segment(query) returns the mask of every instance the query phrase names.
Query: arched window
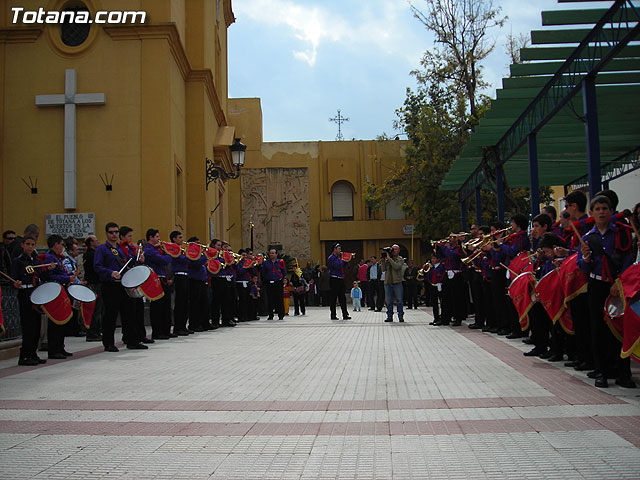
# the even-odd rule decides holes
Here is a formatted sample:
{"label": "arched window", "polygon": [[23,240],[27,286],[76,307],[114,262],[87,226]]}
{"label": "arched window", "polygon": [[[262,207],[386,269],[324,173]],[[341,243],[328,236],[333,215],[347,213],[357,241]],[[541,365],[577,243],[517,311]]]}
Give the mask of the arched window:
{"label": "arched window", "polygon": [[350,184],[345,181],[335,182],[332,188],[331,194],[332,198],[332,216],[334,220],[353,220],[353,190]]}
{"label": "arched window", "polygon": [[386,204],[385,209],[385,220],[405,220],[405,214],[403,210],[402,211],[401,201],[397,198],[391,200]]}
{"label": "arched window", "polygon": [[62,17],[64,20],[60,28],[61,41],[67,46],[73,47],[78,46],[85,42],[89,35],[91,25],[88,23],[79,23],[70,21],[71,16],[74,18],[80,12],[85,12],[89,15],[89,10],[83,2],[79,1],[70,1],[62,8]]}

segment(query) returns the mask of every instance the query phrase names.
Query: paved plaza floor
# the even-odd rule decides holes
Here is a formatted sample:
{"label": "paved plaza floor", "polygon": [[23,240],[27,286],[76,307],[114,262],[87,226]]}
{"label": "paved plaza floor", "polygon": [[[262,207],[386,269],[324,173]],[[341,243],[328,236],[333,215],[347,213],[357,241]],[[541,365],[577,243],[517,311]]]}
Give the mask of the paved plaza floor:
{"label": "paved plaza floor", "polygon": [[[67,349],[76,354],[68,360],[52,360],[40,367],[18,367],[15,360],[0,361],[0,479],[182,478],[187,479],[294,478],[432,478],[436,479],[525,478],[640,478],[640,389],[629,390],[614,386],[598,391],[582,372],[521,355],[529,347],[520,342],[462,327],[432,327],[428,310],[409,310],[404,324],[385,324],[383,313],[354,312],[350,321],[330,321],[328,309],[310,308],[305,317],[288,317],[283,321],[257,321],[153,344],[148,351],[122,350],[118,353],[104,353],[101,346],[76,338],[67,339]],[[640,371],[634,366],[634,380],[640,380]]]}

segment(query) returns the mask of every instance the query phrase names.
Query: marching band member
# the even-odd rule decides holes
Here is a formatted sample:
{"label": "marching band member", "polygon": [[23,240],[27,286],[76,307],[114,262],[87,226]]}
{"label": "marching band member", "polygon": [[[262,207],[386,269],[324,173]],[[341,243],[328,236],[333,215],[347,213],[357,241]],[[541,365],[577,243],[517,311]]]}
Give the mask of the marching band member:
{"label": "marching band member", "polygon": [[[210,291],[210,309],[209,313],[211,322],[207,321],[203,326],[204,330],[209,330],[218,328],[220,325],[221,316],[224,317],[223,306],[225,301],[226,289],[226,281],[223,268],[222,268],[216,273],[208,272]],[[214,248],[219,252],[222,252],[222,241],[216,238],[211,240],[210,246]]]}
{"label": "marching band member", "polygon": [[238,253],[243,257],[236,267],[236,284],[238,300],[237,304],[238,320],[240,322],[244,322],[253,318],[250,315],[250,303],[249,289],[250,275],[252,272],[253,268],[244,264],[248,258],[246,250],[242,249]]}
{"label": "marching band member", "polygon": [[607,377],[616,378],[616,384],[628,388],[634,388],[635,384],[631,379],[629,358],[621,359],[619,355],[620,347],[618,340],[613,335],[603,318],[603,309],[608,295],[617,293],[617,286],[613,283],[619,275],[631,265],[631,230],[626,224],[611,222],[613,210],[609,198],[602,195],[591,200],[590,211],[595,220],[595,226],[582,237],[581,247],[578,253],[578,267],[589,276],[587,297],[592,331],[592,345],[596,370],[590,373],[590,377],[595,378],[595,386],[601,388],[608,387]]}
{"label": "marching band member", "polygon": [[[47,238],[47,244],[49,248],[48,253],[44,255],[43,263],[54,263],[55,267],[49,272],[49,278],[53,281],[58,283],[64,287],[75,282],[76,277],[73,273],[68,274],[63,263],[65,256],[63,253],[64,248],[63,239],[59,235],[53,234]],[[63,359],[73,355],[65,350],[64,339],[66,322],[61,325],[53,322],[49,317],[47,327],[48,359]]]}
{"label": "marching band member", "polygon": [[22,238],[22,247],[23,253],[13,259],[11,266],[11,276],[17,282],[13,285],[18,291],[18,297],[20,312],[20,322],[22,333],[22,342],[18,361],[18,365],[33,366],[46,362],[46,360],[39,358],[37,354],[37,348],[40,335],[41,323],[41,313],[35,309],[30,299],[33,289],[39,285],[40,281],[48,276],[47,270],[37,269],[29,273],[25,267],[29,266],[42,265],[35,252],[36,242],[34,237],[28,235]]}
{"label": "marching band member", "polygon": [[[206,266],[207,260],[207,256],[203,255],[196,260],[189,259],[187,270],[189,301],[189,324],[188,333],[205,331],[205,325],[207,330],[211,329],[209,319],[208,279]],[[198,237],[190,237],[187,242],[190,243],[195,243],[199,242]]]}
{"label": "marching band member", "polygon": [[429,297],[431,300],[432,312],[434,320],[429,324],[437,326],[442,326],[440,314],[440,304],[442,300],[442,284],[446,274],[444,264],[434,251],[431,256],[431,267],[425,275],[425,287],[429,289]]}
{"label": "marching band member", "polygon": [[[516,257],[519,253],[530,249],[530,241],[527,232],[527,225],[528,221],[526,216],[522,214],[516,214],[511,218],[510,225],[514,233],[505,239],[499,239],[494,247],[497,256],[501,262],[508,266],[511,260]],[[519,338],[524,336],[519,322],[517,313],[510,298],[505,298],[505,316],[503,320],[502,330],[497,333],[507,335],[508,339]]]}
{"label": "marching band member", "polygon": [[[135,345],[143,343],[154,343],[154,340],[147,338],[144,315],[144,302],[143,298],[138,298],[128,297],[129,307],[132,317],[132,327],[130,331],[134,333],[133,337],[129,340],[128,335],[129,331],[125,332],[123,329],[123,342],[127,345]],[[128,269],[140,264],[145,260],[142,253],[138,257],[138,246],[134,244],[133,235],[133,228],[126,226],[122,226],[119,230],[119,244],[124,254],[124,262],[131,260]]]}
{"label": "marching band member", "polygon": [[134,349],[147,349],[146,345],[139,343],[133,343],[133,339],[137,337],[134,324],[132,305],[126,292],[120,281],[121,277],[119,272],[126,264],[126,255],[118,241],[119,229],[117,224],[109,221],[104,228],[107,235],[106,242],[97,247],[94,256],[94,268],[102,283],[102,291],[105,309],[103,320],[103,329],[102,340],[105,352],[116,352],[120,351],[115,345],[115,331],[116,319],[119,312],[122,324],[123,337],[131,339],[131,343],[127,344],[127,348]]}
{"label": "marching band member", "polygon": [[171,332],[171,313],[170,280],[168,280],[168,267],[171,262],[171,257],[164,250],[161,245],[159,231],[156,229],[151,228],[146,231],[146,243],[144,247],[144,263],[154,271],[160,280],[164,294],[162,298],[151,302],[150,309],[150,318],[152,329],[152,339],[157,339],[164,340],[177,337],[177,335]]}
{"label": "marching band member", "polygon": [[[266,291],[268,302],[268,316],[267,320],[273,320],[274,310],[278,315],[279,320],[284,320],[283,285],[282,280],[286,274],[286,267],[283,260],[277,258],[277,252],[275,248],[269,249],[269,258],[264,260],[260,269],[262,280],[262,284],[266,287]],[[335,298],[334,300],[334,310],[335,308]]]}
{"label": "marching band member", "polygon": [[[502,331],[501,327],[506,321],[506,317],[507,313],[506,308],[506,291],[507,285],[505,268],[501,265],[501,261],[500,250],[496,251],[491,245],[487,245],[481,248],[488,257],[491,270],[491,297],[495,315],[489,318],[489,327],[488,332],[493,333],[498,333]],[[496,240],[500,240],[502,236],[503,224],[500,222],[493,222],[490,227],[490,233],[494,236]],[[507,335],[508,331],[502,333]]]}
{"label": "marching band member", "polygon": [[[222,303],[221,314],[222,312],[222,326],[229,327],[234,327],[238,324],[234,321],[235,307],[237,305],[236,278],[236,269],[234,264],[230,264],[225,261],[225,265],[222,270],[224,282],[224,293],[221,299]],[[231,245],[225,241],[222,244],[222,248],[224,252],[232,253]]]}
{"label": "marching band member", "polygon": [[[188,308],[189,290],[188,271],[189,261],[183,252],[177,257],[171,257],[170,269],[173,275],[173,282],[175,295],[174,300],[174,321],[173,334],[180,336],[185,336],[189,335],[187,328]],[[169,237],[171,242],[180,245],[183,243],[183,236],[181,232],[176,230],[171,232]]]}
{"label": "marching band member", "polygon": [[346,303],[344,280],[344,268],[350,263],[342,260],[340,244],[336,243],[333,247],[333,253],[328,257],[327,264],[329,269],[330,283],[331,291],[329,301],[330,306],[331,320],[338,320],[336,309],[336,299],[339,303],[342,311],[343,320],[348,320],[352,318],[348,315]]}
{"label": "marching band member", "polygon": [[[462,264],[461,259],[465,257],[456,235],[451,235],[449,242],[449,246],[443,244],[438,246],[437,253],[439,257],[443,259],[446,272],[446,276],[443,281],[442,300],[442,325],[446,325],[459,326],[464,318],[466,318],[466,301],[461,300],[467,297],[464,295],[464,282],[462,274]],[[451,322],[453,316],[454,321]]]}

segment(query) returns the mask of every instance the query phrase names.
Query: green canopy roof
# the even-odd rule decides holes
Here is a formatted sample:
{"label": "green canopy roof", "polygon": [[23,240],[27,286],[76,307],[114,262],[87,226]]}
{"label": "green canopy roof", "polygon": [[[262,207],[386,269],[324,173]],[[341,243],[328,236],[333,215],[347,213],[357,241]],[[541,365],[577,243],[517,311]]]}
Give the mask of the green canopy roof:
{"label": "green canopy roof", "polygon": [[[548,104],[550,98],[560,98],[576,85],[576,80],[589,74],[590,69],[608,53],[605,49],[598,50],[601,42],[585,42],[582,46],[547,46],[521,49],[521,57],[526,63],[510,65],[510,78],[503,78],[503,83],[485,116],[480,121],[440,186],[444,190],[460,190],[474,174],[487,156],[484,152],[504,141],[505,136],[529,108],[530,118],[539,109],[541,117],[555,107]],[[601,162],[605,164],[640,146],[640,47],[636,17],[633,22],[608,24],[601,28],[603,35],[619,39],[625,36],[634,40],[619,50],[612,59],[608,59],[595,78],[600,142]],[[536,132],[538,155],[539,181],[541,186],[561,185],[569,183],[587,173],[586,140],[582,95],[575,95]],[[585,24],[598,22],[609,10],[593,9],[542,12],[543,25],[569,25],[582,27],[562,30],[543,30],[531,32],[532,44],[578,44],[596,28],[584,28]],[[529,166],[526,142],[517,149],[517,142],[512,142],[515,146],[509,153],[508,160],[503,166],[506,178],[510,187],[529,187]],[[619,22],[629,12],[622,8],[611,18]],[[575,53],[579,53],[561,75],[556,74]],[[546,96],[536,99],[546,85],[548,90]]]}

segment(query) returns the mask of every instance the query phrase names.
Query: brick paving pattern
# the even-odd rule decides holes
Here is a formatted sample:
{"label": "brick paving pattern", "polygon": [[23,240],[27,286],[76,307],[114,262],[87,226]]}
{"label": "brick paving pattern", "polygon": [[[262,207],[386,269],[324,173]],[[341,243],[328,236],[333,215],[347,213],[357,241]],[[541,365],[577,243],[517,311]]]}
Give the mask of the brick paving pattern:
{"label": "brick paving pattern", "polygon": [[[102,353],[102,348],[79,339],[67,339],[67,349],[75,353],[71,360],[50,361],[39,367],[17,367],[14,360],[0,361],[0,479],[166,478],[205,479],[265,478],[382,478],[520,478],[640,478],[640,392],[613,386],[605,391],[596,389],[586,375],[542,360],[523,357],[524,344],[460,327],[431,327],[431,315],[425,310],[408,310],[405,324],[384,324],[384,313],[354,312],[352,321],[330,321],[328,309],[310,308],[306,317],[286,317],[286,321],[261,321],[156,343],[146,352],[123,350],[114,354]],[[634,377],[640,381],[640,372],[634,365]]]}

